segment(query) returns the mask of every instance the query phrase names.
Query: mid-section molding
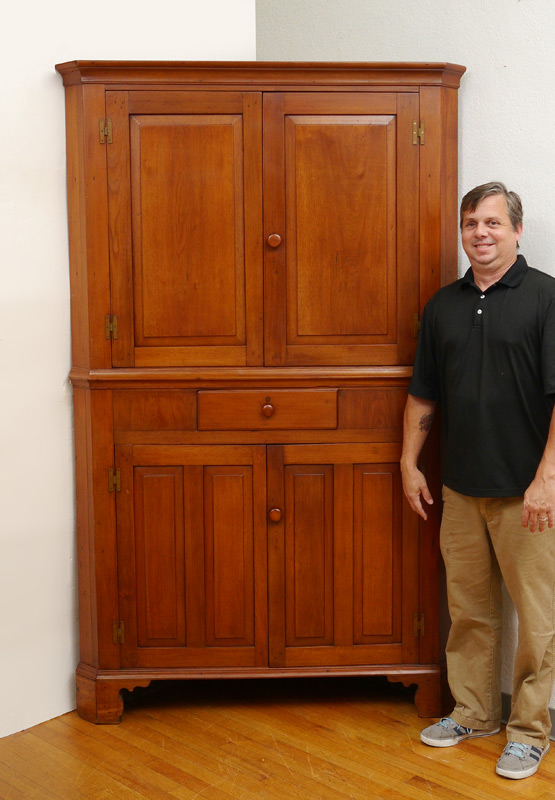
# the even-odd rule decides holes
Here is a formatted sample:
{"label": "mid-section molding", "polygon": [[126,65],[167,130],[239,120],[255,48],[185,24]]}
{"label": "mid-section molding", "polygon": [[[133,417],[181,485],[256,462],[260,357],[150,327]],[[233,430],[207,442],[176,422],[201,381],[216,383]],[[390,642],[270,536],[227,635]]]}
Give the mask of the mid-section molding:
{"label": "mid-section molding", "polygon": [[168,368],[122,368],[89,370],[81,368],[73,368],[69,375],[72,385],[94,389],[137,388],[238,388],[260,386],[276,387],[353,386],[376,386],[380,385],[399,386],[407,385],[412,373],[412,367],[404,366],[373,367],[283,368]]}

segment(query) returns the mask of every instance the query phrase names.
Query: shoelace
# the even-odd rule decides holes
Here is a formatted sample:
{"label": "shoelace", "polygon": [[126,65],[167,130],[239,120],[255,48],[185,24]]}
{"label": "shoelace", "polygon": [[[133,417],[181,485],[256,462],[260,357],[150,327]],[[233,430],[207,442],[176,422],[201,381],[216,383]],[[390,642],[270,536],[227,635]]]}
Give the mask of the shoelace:
{"label": "shoelace", "polygon": [[527,745],[523,744],[524,743],[509,742],[505,749],[505,754],[515,756],[522,760],[524,759],[526,755]]}
{"label": "shoelace", "polygon": [[471,734],[472,729],[459,725],[450,717],[447,717],[440,719],[439,724],[447,730],[451,725],[456,729],[458,728],[464,730]]}

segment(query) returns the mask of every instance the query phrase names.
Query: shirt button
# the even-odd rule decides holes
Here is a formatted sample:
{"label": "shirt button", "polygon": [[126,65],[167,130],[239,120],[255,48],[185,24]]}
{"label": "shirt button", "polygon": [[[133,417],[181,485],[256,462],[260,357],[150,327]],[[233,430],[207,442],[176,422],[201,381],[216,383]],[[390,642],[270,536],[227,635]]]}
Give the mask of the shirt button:
{"label": "shirt button", "polygon": [[483,293],[480,297],[480,299],[485,299],[485,295]]}
{"label": "shirt button", "polygon": [[477,312],[477,314],[481,315],[482,313],[482,309],[478,309]]}

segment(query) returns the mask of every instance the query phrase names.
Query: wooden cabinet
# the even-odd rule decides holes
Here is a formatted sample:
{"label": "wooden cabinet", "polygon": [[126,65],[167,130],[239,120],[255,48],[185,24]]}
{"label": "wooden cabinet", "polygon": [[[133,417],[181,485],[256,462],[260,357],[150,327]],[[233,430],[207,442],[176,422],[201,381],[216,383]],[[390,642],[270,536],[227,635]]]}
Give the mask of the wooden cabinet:
{"label": "wooden cabinet", "polygon": [[[433,291],[456,274],[457,204],[457,90],[464,67],[447,64],[339,64],[78,62],[57,65],[66,86],[68,173],[81,647],[77,678],[79,714],[95,722],[116,722],[123,712],[120,692],[159,678],[375,674],[418,685],[416,701],[420,714],[439,714],[441,670],[438,627],[438,509],[421,525],[403,499],[399,470],[403,410],[421,308]],[[437,481],[437,445],[431,438],[424,459],[430,482]]]}

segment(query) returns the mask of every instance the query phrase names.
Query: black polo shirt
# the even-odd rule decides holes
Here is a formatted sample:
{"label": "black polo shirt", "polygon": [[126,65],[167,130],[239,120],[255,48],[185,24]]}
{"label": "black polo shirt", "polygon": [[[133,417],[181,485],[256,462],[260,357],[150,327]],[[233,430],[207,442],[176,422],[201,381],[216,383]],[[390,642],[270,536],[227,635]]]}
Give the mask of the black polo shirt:
{"label": "black polo shirt", "polygon": [[410,394],[442,403],[442,479],[447,486],[463,494],[479,497],[521,496],[532,481],[545,447],[554,403],[555,387],[555,278],[529,267],[520,254],[515,263],[498,282],[484,292],[475,284],[471,267],[464,277],[438,291],[427,304],[423,315],[413,376],[408,389]]}

